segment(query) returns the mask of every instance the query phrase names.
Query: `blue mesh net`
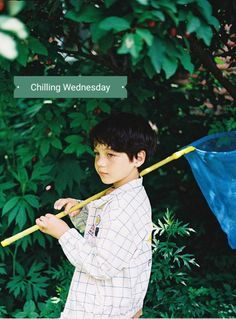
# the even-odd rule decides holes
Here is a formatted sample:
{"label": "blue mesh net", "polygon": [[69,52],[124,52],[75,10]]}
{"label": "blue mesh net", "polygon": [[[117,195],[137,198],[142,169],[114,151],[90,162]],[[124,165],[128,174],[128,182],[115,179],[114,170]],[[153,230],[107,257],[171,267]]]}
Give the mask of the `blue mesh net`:
{"label": "blue mesh net", "polygon": [[190,144],[196,148],[196,150],[185,155],[190,165],[195,178],[210,207],[220,224],[222,229],[227,235],[229,244],[231,248],[236,249],[236,131],[228,132],[209,135]]}

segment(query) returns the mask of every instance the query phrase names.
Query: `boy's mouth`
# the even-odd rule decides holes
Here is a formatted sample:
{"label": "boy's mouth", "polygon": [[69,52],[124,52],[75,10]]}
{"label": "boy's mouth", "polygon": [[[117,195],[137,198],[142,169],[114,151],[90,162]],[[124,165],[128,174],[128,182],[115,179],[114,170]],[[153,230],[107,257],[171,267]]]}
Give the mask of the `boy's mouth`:
{"label": "boy's mouth", "polygon": [[98,175],[104,176],[109,174],[105,172],[100,172],[101,171],[97,172],[100,174]]}

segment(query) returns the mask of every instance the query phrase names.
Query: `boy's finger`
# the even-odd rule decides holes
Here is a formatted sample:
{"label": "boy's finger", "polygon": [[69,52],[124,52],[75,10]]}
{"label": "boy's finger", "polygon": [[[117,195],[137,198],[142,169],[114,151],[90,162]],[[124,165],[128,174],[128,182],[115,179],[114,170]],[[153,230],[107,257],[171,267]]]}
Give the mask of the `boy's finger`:
{"label": "boy's finger", "polygon": [[80,212],[80,210],[77,210],[69,214],[70,217],[74,217],[78,215]]}
{"label": "boy's finger", "polygon": [[40,216],[42,217],[36,219],[36,224],[41,227],[45,226],[44,225],[44,221],[43,217],[46,218],[44,216]]}
{"label": "boy's finger", "polygon": [[54,209],[60,210],[61,208],[62,210],[62,206],[63,207],[68,203],[68,199],[63,198],[65,199],[60,199],[55,202],[54,205]]}
{"label": "boy's finger", "polygon": [[50,218],[55,216],[52,214],[48,213],[44,216],[47,218]]}
{"label": "boy's finger", "polygon": [[70,198],[64,198],[57,200],[54,204],[54,209],[60,210],[61,209],[65,206],[65,210],[69,210],[68,209],[66,205],[71,205],[71,207],[70,208],[76,204],[78,202],[74,199]]}
{"label": "boy's finger", "polygon": [[77,204],[77,202],[69,202],[65,207],[65,211],[68,212],[71,208]]}

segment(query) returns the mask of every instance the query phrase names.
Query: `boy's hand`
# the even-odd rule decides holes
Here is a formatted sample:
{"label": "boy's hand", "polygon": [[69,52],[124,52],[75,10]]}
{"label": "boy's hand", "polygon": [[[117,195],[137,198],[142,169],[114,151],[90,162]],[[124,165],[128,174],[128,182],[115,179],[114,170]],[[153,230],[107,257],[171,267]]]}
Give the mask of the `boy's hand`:
{"label": "boy's hand", "polygon": [[[70,198],[62,198],[58,200],[54,203],[54,209],[59,210],[61,210],[64,206],[65,211],[69,211],[71,208],[77,204],[78,204],[78,201],[76,199]],[[69,216],[74,217],[80,213],[80,210],[77,210],[69,214]]]}
{"label": "boy's hand", "polygon": [[51,214],[47,214],[44,216],[39,217],[41,218],[36,219],[36,223],[39,227],[40,231],[41,231],[54,237],[58,239],[70,228],[65,222]]}
{"label": "boy's hand", "polygon": [[140,317],[143,313],[141,308],[134,316],[133,319],[135,319],[140,318]]}

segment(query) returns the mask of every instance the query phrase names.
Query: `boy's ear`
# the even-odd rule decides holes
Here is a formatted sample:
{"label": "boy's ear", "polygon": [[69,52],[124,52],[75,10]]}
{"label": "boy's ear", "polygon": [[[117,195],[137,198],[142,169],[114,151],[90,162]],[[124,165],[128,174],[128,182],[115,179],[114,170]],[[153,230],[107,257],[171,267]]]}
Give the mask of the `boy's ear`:
{"label": "boy's ear", "polygon": [[136,167],[140,167],[145,161],[146,157],[146,151],[142,150],[138,152],[134,159],[134,162]]}

